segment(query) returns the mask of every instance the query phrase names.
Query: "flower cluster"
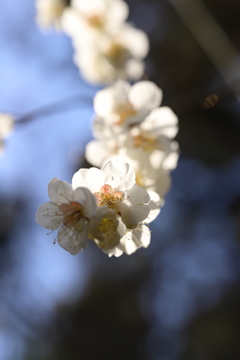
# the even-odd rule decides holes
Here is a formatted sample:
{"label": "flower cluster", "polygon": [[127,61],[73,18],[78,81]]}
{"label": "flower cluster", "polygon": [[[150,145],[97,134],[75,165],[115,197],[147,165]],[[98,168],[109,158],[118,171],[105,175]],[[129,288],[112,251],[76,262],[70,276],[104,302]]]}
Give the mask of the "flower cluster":
{"label": "flower cluster", "polygon": [[0,153],[1,155],[4,150],[4,142],[11,132],[13,128],[14,122],[14,120],[11,115],[4,113],[0,113]]}
{"label": "flower cluster", "polygon": [[153,82],[147,81],[141,81],[131,86],[127,81],[119,80],[113,85],[97,92],[94,101],[95,116],[93,122],[93,133],[96,139],[88,143],[86,149],[86,158],[92,164],[99,167],[111,158],[123,158],[132,165],[136,173],[136,180],[139,185],[147,189],[156,191],[161,197],[163,201],[165,195],[170,185],[170,179],[169,172],[176,167],[178,156],[178,146],[176,142],[171,140],[175,137],[178,130],[178,121],[177,117],[169,107],[159,107],[162,99],[162,91]]}
{"label": "flower cluster", "polygon": [[160,107],[162,100],[162,91],[153,81],[139,81],[132,85],[127,81],[140,79],[144,72],[144,59],[148,52],[149,46],[147,35],[126,22],[129,10],[127,4],[122,0],[37,0],[38,22],[43,26],[53,26],[60,29],[71,37],[75,51],[74,60],[85,79],[94,84],[103,84],[108,86],[97,92],[94,98],[94,117],[92,127],[94,139],[87,144],[85,156],[89,163],[96,167],[88,169],[80,169],[73,177],[71,185],[55,178],[49,183],[49,195],[50,201],[40,206],[36,216],[37,223],[50,230],[60,229],[57,238],[60,245],[73,255],[85,248],[88,240],[94,241],[96,245],[109,255],[119,256],[124,252],[130,255],[140,247],[147,247],[150,242],[150,231],[147,225],[156,218],[159,213],[171,184],[170,172],[175,168],[178,160],[178,144],[174,139],[178,130],[178,118],[168,106]]}
{"label": "flower cluster", "polygon": [[135,29],[132,25],[126,22],[129,10],[127,4],[122,0],[72,0],[68,5],[66,0],[37,0],[37,17],[38,21],[42,27],[53,25],[61,30],[71,37],[75,51],[74,60],[86,80],[95,84],[108,84],[120,78],[135,80],[139,79],[144,73],[144,64],[143,60],[149,51],[149,44],[147,36],[143,31]]}
{"label": "flower cluster", "polygon": [[52,179],[48,187],[48,193],[50,201],[43,203],[39,208],[36,215],[36,221],[42,226],[47,229],[54,230],[59,229],[57,237],[58,242],[62,247],[73,255],[78,253],[85,248],[89,239],[94,241],[98,247],[110,256],[119,256],[124,252],[127,254],[131,254],[141,247],[147,247],[150,242],[150,230],[146,225],[155,219],[160,211],[160,197],[153,191],[148,193],[145,189],[137,185],[135,181],[135,173],[133,169],[129,164],[117,160],[108,162],[101,170],[95,168],[85,169],[81,169],[73,175],[72,185],[56,178]]}
{"label": "flower cluster", "polygon": [[68,0],[37,0],[36,2],[37,16],[37,20],[40,26],[44,28],[47,28],[51,26],[55,26],[55,28],[59,29],[60,27],[60,20],[64,10],[67,6],[68,4]]}

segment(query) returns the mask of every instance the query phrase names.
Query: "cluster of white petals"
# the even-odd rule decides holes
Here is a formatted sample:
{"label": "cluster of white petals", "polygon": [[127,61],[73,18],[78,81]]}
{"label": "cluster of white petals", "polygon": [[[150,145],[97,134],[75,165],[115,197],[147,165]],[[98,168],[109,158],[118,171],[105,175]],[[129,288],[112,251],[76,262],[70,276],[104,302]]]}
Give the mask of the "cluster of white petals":
{"label": "cluster of white petals", "polygon": [[37,16],[37,21],[39,25],[43,28],[48,28],[53,26],[57,29],[60,28],[61,17],[65,8],[67,7],[67,0],[37,0],[36,2]]}
{"label": "cluster of white petals", "polygon": [[135,173],[133,169],[130,165],[119,160],[109,162],[100,170],[96,168],[82,169],[75,173],[72,180],[72,185],[55,178],[49,183],[48,190],[50,201],[43,203],[39,208],[36,215],[36,222],[47,229],[52,230],[59,229],[57,237],[58,242],[62,247],[73,255],[78,253],[86,247],[88,239],[93,240],[99,248],[110,255],[120,256],[123,252],[130,254],[142,246],[147,247],[150,242],[150,232],[148,228],[145,224],[154,220],[160,211],[160,197],[154,192],[149,192],[135,183]]}
{"label": "cluster of white petals", "polygon": [[0,113],[0,154],[2,154],[4,150],[4,140],[9,136],[12,131],[14,124],[14,120],[12,116],[8,114],[4,113]]}
{"label": "cluster of white petals", "polygon": [[86,147],[86,158],[92,164],[99,167],[112,158],[120,158],[131,164],[135,171],[136,175],[136,180],[139,185],[147,189],[156,191],[161,196],[162,202],[171,182],[169,172],[176,167],[178,159],[178,146],[177,142],[173,140],[178,131],[178,118],[169,107],[160,107],[162,99],[162,91],[153,82],[147,81],[140,81],[131,86],[129,83],[123,80],[119,80],[114,84],[102,90],[98,91],[94,99],[94,105],[95,115],[92,127],[95,139],[88,143]]}
{"label": "cluster of white petals", "polygon": [[88,82],[108,86],[96,93],[94,100],[94,117],[92,127],[94,139],[87,144],[85,156],[89,163],[96,167],[81,169],[74,174],[71,185],[58,179],[54,179],[50,182],[48,190],[50,201],[41,205],[37,212],[36,221],[45,228],[52,230],[59,229],[57,239],[60,245],[72,254],[76,254],[86,247],[88,239],[92,241],[109,256],[119,256],[124,253],[131,254],[141,247],[146,247],[150,244],[151,235],[148,225],[157,217],[165,200],[165,196],[171,185],[170,172],[176,167],[178,159],[178,145],[175,139],[178,129],[178,119],[174,112],[167,106],[160,107],[163,95],[161,89],[152,81],[139,81],[132,85],[127,81],[137,81],[143,76],[145,67],[144,60],[149,50],[149,43],[147,35],[126,22],[129,12],[128,5],[122,0],[36,0],[38,23],[43,27],[56,26],[71,37],[74,49],[74,61],[83,76]]}
{"label": "cluster of white petals", "polygon": [[149,43],[147,35],[143,31],[135,29],[131,24],[126,22],[129,12],[128,5],[122,0],[73,0],[69,1],[65,0],[37,0],[36,4],[37,12],[37,20],[40,26],[44,28],[52,26],[59,29],[71,37],[74,48],[74,62],[78,67],[83,77],[88,81],[95,84],[108,84],[118,79],[138,80],[143,75],[145,66],[143,60],[146,56],[149,50]]}

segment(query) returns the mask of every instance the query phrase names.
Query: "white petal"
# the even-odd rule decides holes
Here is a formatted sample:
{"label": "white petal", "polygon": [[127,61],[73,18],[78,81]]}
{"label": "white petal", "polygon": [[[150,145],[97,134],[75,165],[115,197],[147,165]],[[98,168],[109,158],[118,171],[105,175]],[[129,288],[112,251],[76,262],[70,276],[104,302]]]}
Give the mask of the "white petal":
{"label": "white petal", "polygon": [[149,50],[149,43],[147,35],[142,31],[131,27],[129,26],[125,26],[121,31],[119,38],[119,40],[130,52],[133,57],[142,58],[144,58],[147,54]]}
{"label": "white petal", "polygon": [[108,87],[107,89],[101,90],[97,92],[94,98],[94,110],[97,115],[104,118],[106,116],[110,116],[108,115],[112,112],[115,105],[114,98],[114,91],[113,87]]}
{"label": "white petal", "polygon": [[116,257],[120,257],[123,253],[124,251],[119,248],[120,247],[115,247],[115,248],[107,250],[103,250],[104,252],[104,253],[108,254],[109,257],[115,256]]}
{"label": "white petal", "polygon": [[[73,36],[79,35],[79,31],[82,31],[83,29],[82,19],[78,12],[73,9],[74,8],[69,7],[65,9],[60,20],[61,20],[61,26],[63,31],[67,34],[72,37]],[[80,38],[82,38],[81,35]]]}
{"label": "white petal", "polygon": [[70,228],[64,226],[59,229],[58,236],[58,244],[73,255],[77,254],[82,251],[86,247],[88,239],[87,236],[87,231],[78,232],[74,227]]}
{"label": "white petal", "polygon": [[104,162],[111,154],[110,150],[109,149],[106,145],[106,142],[102,141],[95,140],[91,141],[86,145],[85,156],[88,162],[94,166],[101,167]]}
{"label": "white petal", "polygon": [[118,206],[121,216],[122,220],[128,229],[131,229],[136,227],[138,223],[144,221],[148,217],[150,210],[150,209],[149,205],[132,205],[126,201],[122,202],[119,202]]}
{"label": "white petal", "polygon": [[98,192],[100,189],[103,184],[104,186],[104,177],[102,171],[96,168],[92,168],[88,169],[81,169],[73,175],[72,182],[73,189],[75,189],[78,187],[86,187],[93,193]]}
{"label": "white petal", "polygon": [[138,59],[132,58],[127,61],[126,62],[124,68],[125,68],[126,76],[128,79],[137,80],[141,78],[144,73],[145,67],[145,65],[143,61]]}
{"label": "white petal", "polygon": [[63,220],[63,214],[59,209],[58,205],[51,202],[46,202],[39,206],[39,207],[37,211],[35,219],[38,224],[47,229],[54,230],[58,229],[61,225]]}
{"label": "white petal", "polygon": [[140,246],[136,245],[136,244],[132,239],[132,231],[129,232],[123,237],[122,242],[124,245],[124,249],[123,251],[128,255],[130,255],[140,248]]}
{"label": "white petal", "polygon": [[128,100],[128,94],[131,87],[131,86],[127,81],[121,80],[119,80],[112,85],[113,90],[114,102],[116,106],[121,105],[125,105]]}
{"label": "white petal", "polygon": [[90,0],[86,1],[78,0],[72,0],[71,3],[71,5],[77,9],[79,11],[85,16],[88,16],[93,14],[99,15],[103,14],[106,9],[107,2],[102,0]]}
{"label": "white petal", "polygon": [[124,252],[129,255],[133,253],[137,250],[142,247],[147,248],[150,243],[151,238],[151,234],[149,229],[148,227],[143,225],[139,225],[136,229],[130,231],[125,235],[121,241],[124,245]]}
{"label": "white petal", "polygon": [[106,163],[102,169],[102,171],[104,175],[104,183],[107,184],[111,185],[112,187],[122,191],[126,190],[131,189],[133,185],[135,182],[135,173],[132,167],[127,163],[125,163],[119,160],[114,160],[107,163]]}
{"label": "white petal", "polygon": [[[140,243],[142,247],[147,248],[149,246],[151,239],[151,233],[149,227],[148,227],[144,225],[141,225],[138,227],[139,228],[132,231],[134,236],[137,238]],[[133,239],[135,242],[134,238],[133,236]]]}
{"label": "white petal", "polygon": [[88,188],[83,187],[79,187],[75,189],[73,195],[73,200],[79,203],[83,206],[84,216],[88,218],[90,218],[95,215],[97,209],[97,205],[95,196],[90,192]]}
{"label": "white petal", "polygon": [[149,156],[149,160],[152,167],[156,169],[160,168],[164,159],[166,156],[166,154],[162,151],[158,150],[154,150]]}
{"label": "white petal", "polygon": [[48,195],[51,201],[52,201],[59,204],[64,203],[71,201],[73,192],[72,186],[68,183],[57,178],[53,178],[50,182],[48,186]]}
{"label": "white petal", "polygon": [[146,130],[151,130],[155,128],[158,129],[161,134],[166,136],[170,138],[174,138],[177,133],[178,129],[178,119],[177,117],[172,110],[168,107],[159,107],[161,108],[154,109],[149,115],[144,122],[141,127]]}
{"label": "white petal", "polygon": [[108,121],[106,121],[106,118],[101,118],[103,117],[96,116],[93,121],[92,128],[93,135],[96,139],[103,140],[108,140],[116,136],[115,130],[120,130],[122,131],[119,126],[114,127],[109,125]]}
{"label": "white petal", "polygon": [[167,155],[165,159],[164,158],[163,163],[162,165],[164,169],[168,170],[172,170],[176,168],[179,156],[178,149],[178,144],[175,142],[173,142],[172,145],[173,151]]}
{"label": "white petal", "polygon": [[147,108],[149,111],[159,106],[161,102],[162,98],[162,91],[157,85],[152,82],[148,81],[141,81],[132,86],[131,90],[129,92],[129,98],[130,104],[131,102],[135,109]]}
{"label": "white petal", "polygon": [[159,170],[158,171],[158,175],[156,183],[156,186],[154,190],[158,193],[161,198],[162,201],[164,197],[170,188],[171,186],[171,178],[168,172],[163,169]]}
{"label": "white petal", "polygon": [[146,221],[148,223],[149,223],[156,219],[160,212],[161,201],[160,197],[157,193],[153,191],[149,191],[150,199],[149,205],[150,209],[150,212]]}
{"label": "white petal", "polygon": [[128,16],[129,10],[128,5],[124,2],[126,1],[118,0],[113,1],[111,0],[107,15],[108,15],[108,21],[109,19],[114,26],[119,25],[125,21]]}
{"label": "white petal", "polygon": [[140,204],[147,203],[151,200],[150,199],[148,192],[142,187],[136,184],[135,183],[131,189],[127,191],[127,200],[132,204]]}

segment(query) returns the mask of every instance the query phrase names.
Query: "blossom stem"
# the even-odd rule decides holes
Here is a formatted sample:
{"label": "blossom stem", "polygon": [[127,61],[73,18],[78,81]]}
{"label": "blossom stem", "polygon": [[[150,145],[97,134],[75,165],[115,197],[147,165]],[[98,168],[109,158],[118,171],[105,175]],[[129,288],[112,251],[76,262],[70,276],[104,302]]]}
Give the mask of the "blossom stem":
{"label": "blossom stem", "polygon": [[83,102],[89,105],[93,102],[92,101],[90,96],[72,95],[70,96],[65,98],[57,101],[51,104],[49,104],[19,117],[16,120],[16,124],[23,124],[31,121],[36,119],[37,118],[52,115],[58,112],[72,110],[75,105],[76,108],[82,106]]}

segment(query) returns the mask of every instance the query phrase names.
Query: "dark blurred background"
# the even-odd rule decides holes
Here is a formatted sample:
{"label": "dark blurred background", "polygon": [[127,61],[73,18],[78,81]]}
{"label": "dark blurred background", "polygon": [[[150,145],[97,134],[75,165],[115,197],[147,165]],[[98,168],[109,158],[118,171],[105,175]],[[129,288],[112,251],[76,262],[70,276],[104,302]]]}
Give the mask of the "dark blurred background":
{"label": "dark blurred background", "polygon": [[[70,39],[56,31],[43,32],[36,26],[34,0],[15,0],[1,3],[0,20],[0,111],[11,112],[19,119],[25,116],[26,120],[17,124],[11,136],[6,142],[5,152],[0,164],[0,360],[116,360],[120,359],[143,360],[238,360],[240,356],[240,261],[240,104],[239,62],[240,36],[240,0],[129,0],[130,14],[129,21],[148,33],[151,49],[146,61],[146,77],[155,82],[164,90],[163,104],[171,107],[179,117],[180,130],[177,136],[181,152],[178,166],[172,173],[172,186],[160,215],[152,225],[152,242],[148,249],[142,249],[130,256],[124,255],[119,258],[110,258],[90,244],[85,252],[73,257],[53,242],[56,234],[46,235],[46,231],[36,224],[34,219],[37,206],[47,200],[47,184],[53,176],[70,182],[73,174],[84,162],[84,147],[91,138],[89,125],[92,114],[92,99],[98,89],[84,82],[72,61],[73,50]],[[51,111],[43,112],[38,110],[55,103]]]}

